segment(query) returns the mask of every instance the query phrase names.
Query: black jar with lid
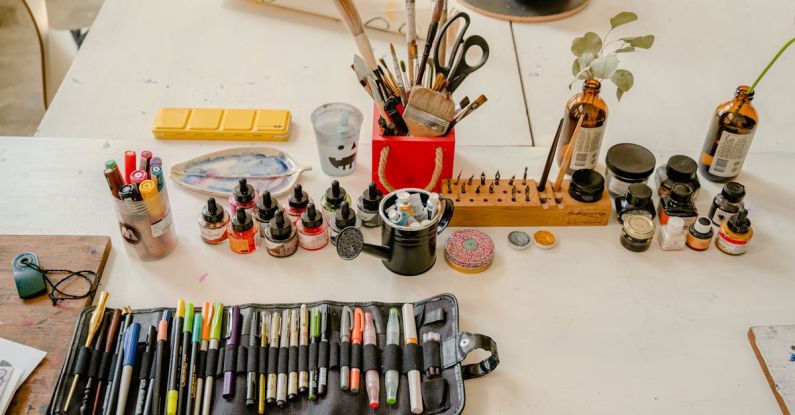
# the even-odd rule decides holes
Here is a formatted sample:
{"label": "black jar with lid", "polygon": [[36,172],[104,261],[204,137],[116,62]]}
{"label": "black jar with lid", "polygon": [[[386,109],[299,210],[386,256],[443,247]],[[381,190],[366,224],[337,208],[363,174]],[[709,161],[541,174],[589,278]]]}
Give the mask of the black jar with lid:
{"label": "black jar with lid", "polygon": [[691,196],[694,200],[700,188],[700,184],[697,173],[698,169],[698,165],[694,159],[684,155],[674,155],[670,157],[665,165],[658,168],[656,174],[656,179],[658,186],[658,196],[663,197],[670,195],[672,187],[674,183],[680,183],[687,184],[692,190]]}
{"label": "black jar with lid", "polygon": [[605,162],[607,167],[606,174],[607,189],[611,197],[616,198],[625,195],[629,186],[634,183],[646,183],[648,178],[654,171],[656,160],[653,154],[647,149],[639,145],[632,143],[621,143],[613,146],[609,149],[606,155]]}
{"label": "black jar with lid", "polygon": [[654,203],[652,199],[653,191],[645,184],[639,182],[629,185],[625,194],[615,199],[615,205],[618,221],[623,224],[627,217],[634,215],[644,216],[650,219],[654,219],[656,215]]}
{"label": "black jar with lid", "polygon": [[603,176],[594,170],[588,169],[581,169],[575,171],[572,175],[568,191],[569,195],[576,200],[585,203],[592,203],[601,199],[604,192],[605,182]]}
{"label": "black jar with lid", "polygon": [[669,217],[680,217],[684,220],[685,230],[696,220],[698,213],[692,197],[692,189],[687,184],[679,183],[674,183],[671,188],[671,192],[669,196],[662,197],[660,201],[658,211],[660,223],[663,225],[667,224]]}
{"label": "black jar with lid", "polygon": [[733,215],[739,212],[740,209],[744,208],[744,198],[746,194],[745,187],[741,184],[737,182],[729,182],[724,185],[721,192],[713,200],[709,214],[712,223],[719,226]]}

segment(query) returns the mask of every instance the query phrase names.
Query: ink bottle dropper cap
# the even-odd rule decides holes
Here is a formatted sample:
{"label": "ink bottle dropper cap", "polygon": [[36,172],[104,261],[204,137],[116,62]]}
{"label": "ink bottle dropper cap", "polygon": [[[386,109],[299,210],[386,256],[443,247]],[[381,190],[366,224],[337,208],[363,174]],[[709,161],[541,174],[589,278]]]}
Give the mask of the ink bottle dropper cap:
{"label": "ink bottle dropper cap", "polygon": [[383,196],[382,192],[379,190],[374,182],[371,182],[366,190],[362,193],[362,203],[364,208],[369,211],[377,211]]}
{"label": "ink bottle dropper cap", "polygon": [[284,211],[282,209],[278,209],[275,214],[273,218],[268,223],[269,228],[272,239],[277,240],[285,240],[289,239],[293,231],[290,222],[285,219]]}
{"label": "ink bottle dropper cap", "polygon": [[330,187],[326,191],[325,195],[326,197],[326,201],[330,205],[335,208],[335,209],[339,207],[343,200],[345,200],[347,194],[344,188],[342,188],[337,180],[333,180]]}
{"label": "ink bottle dropper cap", "polygon": [[271,220],[274,216],[278,208],[278,205],[275,199],[272,198],[270,192],[266,190],[262,194],[256,205],[256,210],[257,218],[261,221],[267,221]]}
{"label": "ink bottle dropper cap", "polygon": [[736,182],[730,182],[723,186],[721,193],[728,202],[733,203],[738,203],[742,201],[746,195],[745,191],[745,187],[741,184]]}
{"label": "ink bottle dropper cap", "polygon": [[309,202],[308,194],[302,189],[302,185],[299,184],[294,187],[293,192],[289,199],[288,198],[288,203],[291,208],[299,209],[303,208],[307,206]]}
{"label": "ink bottle dropper cap", "polygon": [[352,226],[355,226],[356,220],[356,216],[355,212],[351,209],[347,201],[343,201],[340,206],[340,207],[335,213],[335,224],[336,228],[341,229]]}
{"label": "ink bottle dropper cap", "polygon": [[748,211],[742,207],[738,212],[729,219],[727,223],[727,227],[732,231],[736,233],[743,234],[748,232],[750,228],[751,224],[750,220],[747,217]]}
{"label": "ink bottle dropper cap", "polygon": [[690,203],[692,195],[692,191],[691,187],[686,184],[680,183],[675,183],[671,188],[671,199],[678,203]]}
{"label": "ink bottle dropper cap", "polygon": [[206,206],[202,209],[202,215],[204,220],[209,223],[215,223],[220,222],[224,220],[225,213],[223,209],[217,205],[215,198],[211,198],[208,199]]}
{"label": "ink bottle dropper cap", "polygon": [[231,222],[233,230],[239,232],[245,232],[253,227],[253,221],[251,216],[247,213],[245,208],[241,206],[238,206],[235,216],[232,218]]}
{"label": "ink bottle dropper cap", "polygon": [[304,228],[315,228],[321,226],[323,223],[323,218],[322,214],[318,213],[313,203],[309,203],[306,210],[302,213],[301,220],[302,224]]}
{"label": "ink bottle dropper cap", "polygon": [[234,197],[236,201],[242,204],[247,203],[253,200],[255,196],[255,192],[253,186],[247,183],[247,179],[244,177],[239,179],[239,184],[235,187],[233,191]]}

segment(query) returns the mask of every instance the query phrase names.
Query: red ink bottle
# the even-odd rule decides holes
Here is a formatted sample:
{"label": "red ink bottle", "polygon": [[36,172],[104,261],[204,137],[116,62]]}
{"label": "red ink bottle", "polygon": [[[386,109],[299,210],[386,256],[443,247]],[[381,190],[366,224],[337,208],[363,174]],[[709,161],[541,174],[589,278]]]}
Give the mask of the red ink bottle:
{"label": "red ink bottle", "polygon": [[288,201],[288,207],[285,212],[290,218],[291,223],[299,220],[310,202],[308,194],[302,189],[302,185],[298,184],[293,188],[293,192]]}
{"label": "red ink bottle", "polygon": [[317,250],[322,248],[328,244],[329,240],[329,236],[326,224],[321,213],[317,211],[313,203],[309,203],[306,209],[301,216],[301,220],[297,222],[299,246],[308,250]]}
{"label": "red ink bottle", "polygon": [[259,227],[257,223],[243,206],[238,206],[235,214],[232,218],[228,228],[228,241],[230,249],[235,253],[246,254],[256,251],[260,241]]}
{"label": "red ink bottle", "polygon": [[199,223],[201,233],[201,237],[204,242],[213,245],[221,243],[227,239],[227,227],[230,221],[230,217],[224,209],[216,203],[215,199],[211,197],[208,199],[207,203],[204,207],[200,216]]}
{"label": "red ink bottle", "polygon": [[239,178],[239,184],[234,188],[232,193],[229,198],[230,208],[231,212],[236,212],[239,206],[245,208],[248,214],[253,215],[256,204],[257,195],[252,185],[248,184],[246,178]]}

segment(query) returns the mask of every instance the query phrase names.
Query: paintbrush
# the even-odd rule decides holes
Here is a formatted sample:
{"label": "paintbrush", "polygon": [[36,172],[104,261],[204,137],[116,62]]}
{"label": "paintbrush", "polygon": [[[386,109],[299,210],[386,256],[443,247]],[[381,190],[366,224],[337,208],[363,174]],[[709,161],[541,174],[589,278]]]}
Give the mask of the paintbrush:
{"label": "paintbrush", "polygon": [[432,47],[434,42],[441,17],[444,4],[444,0],[436,0],[428,30],[428,33],[425,40],[424,50],[420,60],[416,83],[418,83],[422,80]]}
{"label": "paintbrush", "polygon": [[580,116],[566,149],[562,163],[561,163],[559,172],[553,187],[553,192],[559,192],[565,175],[569,168],[574,151],[582,124],[585,117],[584,111]]}
{"label": "paintbrush", "polygon": [[[361,78],[360,78],[357,73],[357,79],[361,85],[371,98],[373,97],[372,90],[371,92],[370,88],[365,79]],[[356,71],[353,64],[351,64],[351,68],[354,72],[356,75]]]}
{"label": "paintbrush", "polygon": [[368,69],[366,62],[361,56],[355,54],[353,66],[356,75],[360,82],[364,82],[368,87],[371,94],[374,100],[380,116],[389,124],[390,120],[383,108],[383,103],[384,99],[382,98],[380,90],[377,85],[377,79],[375,73]]}
{"label": "paintbrush", "polygon": [[448,128],[455,111],[455,104],[446,94],[434,91],[426,87],[415,86],[412,90],[409,96],[409,102],[405,109],[403,116],[409,131],[410,135],[417,137],[434,137],[443,135]]}
{"label": "paintbrush", "polygon": [[389,89],[391,95],[400,97],[400,91],[396,80],[394,76],[391,71],[390,71],[384,58],[380,58],[379,61],[380,64],[379,67],[384,75],[384,80],[386,85]]}
{"label": "paintbrush", "polygon": [[394,75],[397,81],[398,87],[400,94],[401,101],[405,104],[408,99],[408,97],[405,84],[397,57],[396,52],[394,45],[390,43],[390,53],[392,58],[393,66],[395,72]]}
{"label": "paintbrush", "polygon": [[558,144],[562,129],[563,119],[561,118],[554,137],[550,150],[547,157],[544,169],[537,187],[538,192],[544,192],[549,173],[554,159],[554,155]]}
{"label": "paintbrush", "polygon": [[401,73],[405,80],[405,83],[407,98],[412,86],[413,79],[408,75],[405,61],[401,60],[400,63]]}
{"label": "paintbrush", "polygon": [[359,13],[352,0],[334,0],[334,3],[338,10],[341,16],[343,21],[353,36],[358,50],[371,71],[377,71],[378,66],[373,54],[371,44],[366,33]]}
{"label": "paintbrush", "polygon": [[[439,51],[438,56],[439,62],[444,62],[446,58],[446,50],[447,42],[446,35],[444,39],[440,37],[438,44]],[[447,0],[443,0],[443,5],[441,15],[439,22],[439,26],[444,26],[448,18],[448,7]]]}
{"label": "paintbrush", "polygon": [[385,100],[380,89],[378,85],[378,81],[373,77],[368,77],[365,79],[373,92],[373,96],[376,107],[380,117],[384,119],[389,129],[394,129],[394,124],[391,119],[387,114],[385,108]]}
{"label": "paintbrush", "polygon": [[415,18],[415,0],[406,0],[406,38],[408,54],[408,76],[407,91],[410,91],[415,83],[415,61],[417,57],[416,31]]}
{"label": "paintbrush", "polygon": [[[109,293],[103,291],[100,295],[97,305],[91,316],[89,323],[88,332],[83,349],[90,351],[90,347],[94,338],[101,326],[104,317],[106,304],[109,296]],[[79,379],[79,373],[74,373],[73,380],[64,404],[64,412],[68,411]]]}
{"label": "paintbrush", "polygon": [[481,106],[487,101],[487,97],[485,95],[481,95],[473,101],[468,103],[460,110],[455,114],[448,128],[445,132],[445,135],[459,122],[464,118],[470,114]]}

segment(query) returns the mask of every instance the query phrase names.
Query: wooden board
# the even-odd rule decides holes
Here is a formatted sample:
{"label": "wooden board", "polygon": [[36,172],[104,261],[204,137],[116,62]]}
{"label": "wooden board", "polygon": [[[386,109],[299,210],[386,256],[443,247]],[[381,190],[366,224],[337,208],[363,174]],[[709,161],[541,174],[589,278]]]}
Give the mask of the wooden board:
{"label": "wooden board", "polygon": [[[111,247],[110,238],[106,236],[15,235],[1,235],[0,240],[0,311],[3,317],[0,326],[0,337],[45,351],[47,355],[41,363],[18,390],[8,410],[7,414],[45,414],[70,344],[76,321],[82,309],[91,303],[92,299],[64,301],[54,307],[46,294],[23,301],[18,296],[11,269],[11,262],[18,253],[29,251],[38,255],[42,268],[48,269],[91,270],[101,277]],[[81,280],[74,283],[73,290],[83,290],[86,284]],[[63,290],[69,290],[71,283],[64,283]],[[56,274],[52,279],[55,283],[61,274]]]}
{"label": "wooden board", "polygon": [[583,9],[589,2],[588,0],[568,0],[546,1],[510,0],[502,0],[498,1],[490,0],[457,0],[463,5],[471,9],[476,12],[493,18],[524,23],[538,23],[562,19],[577,13]]}
{"label": "wooden board", "polygon": [[795,345],[795,325],[782,325],[778,326],[759,326],[751,327],[748,332],[748,338],[767,380],[783,414],[788,415],[792,414],[795,409],[795,363],[792,359]]}

